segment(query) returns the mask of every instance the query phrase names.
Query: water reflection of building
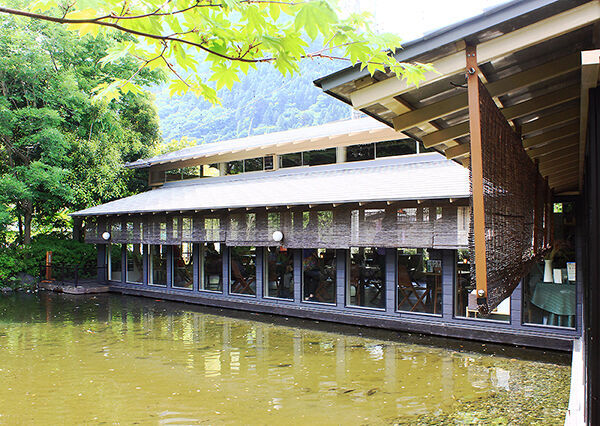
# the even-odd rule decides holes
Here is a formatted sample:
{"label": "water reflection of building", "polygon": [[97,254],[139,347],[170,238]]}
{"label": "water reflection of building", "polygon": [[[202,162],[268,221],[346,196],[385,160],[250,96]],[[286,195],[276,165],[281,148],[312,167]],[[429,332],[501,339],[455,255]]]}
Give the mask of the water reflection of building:
{"label": "water reflection of building", "polygon": [[[577,215],[582,199],[572,196],[579,188],[579,159],[571,151],[580,141],[572,134],[580,115],[578,111],[580,60],[581,49],[591,48],[596,11],[585,1],[571,12],[567,2],[558,1],[555,8],[538,7],[534,2],[522,1],[529,13],[509,4],[405,46],[400,54],[407,60],[425,59],[447,65],[417,89],[380,72],[373,79],[353,67],[316,81],[321,88],[381,121],[365,118],[193,147],[128,165],[148,169],[152,191],[78,212],[87,221],[87,240],[98,245],[101,280],[108,279],[114,291],[233,308],[481,340],[566,349],[582,334],[582,273],[567,275],[568,264],[581,265]],[[467,167],[471,167],[469,104],[465,86],[465,44],[481,44],[483,51],[479,66],[491,93],[487,117],[511,144],[502,153],[512,155],[510,164],[488,159],[485,194],[471,192]],[[554,260],[560,275],[544,283],[543,254],[560,239],[562,254]],[[474,195],[485,197],[494,212],[470,212]],[[472,272],[487,261],[490,285],[472,279]],[[547,27],[547,36],[525,41],[531,25]],[[488,257],[480,258],[481,250],[468,251],[470,234],[475,248],[488,243]],[[528,153],[539,165],[529,160],[512,128],[520,129]],[[570,23],[567,13],[582,14],[577,25]],[[479,224],[485,232],[468,232]],[[569,171],[560,170],[565,157]],[[399,139],[399,130],[412,137]]]}

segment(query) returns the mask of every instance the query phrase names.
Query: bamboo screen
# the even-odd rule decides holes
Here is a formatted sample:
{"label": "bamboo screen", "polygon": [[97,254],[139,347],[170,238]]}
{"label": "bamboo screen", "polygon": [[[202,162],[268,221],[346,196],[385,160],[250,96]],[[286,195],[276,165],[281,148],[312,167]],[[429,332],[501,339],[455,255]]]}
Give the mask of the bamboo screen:
{"label": "bamboo screen", "polygon": [[[549,209],[549,203],[546,199],[547,185],[534,164],[523,148],[521,139],[512,129],[481,82],[479,81],[479,104],[481,115],[481,138],[483,158],[484,204],[486,237],[485,241],[487,269],[487,306],[480,306],[480,311],[484,313],[491,311],[503,300],[510,295],[530,268],[532,262],[540,256],[546,243],[543,237],[544,218],[548,217],[545,208]],[[471,258],[471,274],[472,284],[476,285],[473,238],[470,238]],[[471,221],[471,233],[473,228]]]}
{"label": "bamboo screen", "polygon": [[117,243],[176,244],[187,242],[221,241],[230,246],[272,246],[277,244],[272,239],[273,231],[281,231],[285,237],[281,245],[291,248],[346,248],[358,246],[424,248],[464,248],[468,247],[469,207],[448,204],[440,206],[400,208],[394,205],[383,208],[354,208],[346,206],[320,210],[313,209],[273,211],[258,209],[251,212],[234,212],[217,215],[197,213],[191,214],[173,214],[137,215],[95,218],[91,217],[86,220],[86,242],[103,244],[102,233],[107,231],[111,234],[110,241]]}

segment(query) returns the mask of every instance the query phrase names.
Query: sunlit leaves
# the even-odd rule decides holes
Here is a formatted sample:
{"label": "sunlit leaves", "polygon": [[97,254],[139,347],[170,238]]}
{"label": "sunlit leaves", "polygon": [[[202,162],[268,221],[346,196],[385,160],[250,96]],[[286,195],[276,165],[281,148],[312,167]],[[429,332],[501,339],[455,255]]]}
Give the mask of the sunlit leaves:
{"label": "sunlit leaves", "polygon": [[[219,100],[211,91],[229,89],[256,63],[268,62],[285,76],[299,71],[298,62],[306,58],[327,57],[346,60],[349,64],[360,64],[361,69],[366,68],[370,73],[391,71],[411,84],[417,84],[431,67],[421,64],[398,63],[392,54],[400,45],[400,38],[391,34],[376,34],[370,30],[372,17],[368,12],[350,14],[341,19],[336,0],[313,0],[293,2],[262,0],[171,0],[147,0],[139,2],[125,2],[121,0],[79,0],[61,5],[52,0],[40,0],[33,5],[34,10],[67,12],[65,18],[88,20],[71,26],[82,36],[87,35],[96,36],[99,28],[106,30],[117,28],[136,35],[137,43],[124,43],[101,61],[101,65],[120,61],[126,56],[136,57],[141,67],[152,69],[160,67],[172,73],[171,94],[182,94],[190,91],[215,103]],[[107,82],[97,90],[97,94],[114,100],[119,96],[114,92],[125,88],[123,84]],[[203,62],[207,63],[212,74],[209,79],[211,90],[204,82],[196,83],[193,77]],[[315,51],[307,51],[309,41],[323,40],[323,47]]]}

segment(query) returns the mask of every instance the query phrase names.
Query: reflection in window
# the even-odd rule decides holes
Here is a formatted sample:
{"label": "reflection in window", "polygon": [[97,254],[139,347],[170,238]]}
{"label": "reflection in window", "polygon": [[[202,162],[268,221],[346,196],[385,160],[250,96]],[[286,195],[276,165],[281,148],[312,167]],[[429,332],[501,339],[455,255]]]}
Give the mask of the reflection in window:
{"label": "reflection in window", "polygon": [[484,316],[478,313],[477,295],[476,288],[471,282],[470,268],[471,268],[468,250],[459,250],[457,254],[456,282],[455,289],[455,315],[458,317],[463,317],[481,319],[481,318],[502,321],[510,321],[510,297],[505,298],[489,315]]}
{"label": "reflection in window", "polygon": [[396,140],[380,142],[376,143],[376,158],[413,154],[417,153],[417,144],[419,143],[411,139],[405,139],[401,140]]}
{"label": "reflection in window", "polygon": [[173,287],[178,288],[189,289],[193,289],[193,247],[192,243],[184,243],[173,247],[173,257],[174,261],[173,276]]}
{"label": "reflection in window", "polygon": [[150,245],[149,256],[149,284],[157,286],[167,286],[167,252],[168,246],[164,245]]}
{"label": "reflection in window", "polygon": [[336,162],[336,148],[331,148],[327,149],[308,151],[302,153],[303,157],[303,165],[307,165],[312,166],[326,164],[331,164]]}
{"label": "reflection in window", "polygon": [[294,270],[293,261],[293,250],[280,247],[269,247],[265,249],[266,268],[265,269],[266,276],[265,283],[265,296],[269,297],[285,299],[293,299],[294,295],[294,287],[293,274]]}
{"label": "reflection in window", "polygon": [[261,171],[263,170],[264,166],[264,162],[263,157],[260,157],[256,158],[248,159],[244,160],[244,172]]}
{"label": "reflection in window", "polygon": [[280,161],[279,166],[281,168],[293,167],[297,167],[302,165],[302,153],[300,152],[296,152],[298,153],[284,154],[279,156]]}
{"label": "reflection in window", "polygon": [[442,262],[438,259],[432,259],[428,249],[398,249],[397,256],[397,275],[396,279],[397,289],[397,304],[399,311],[428,313],[433,314],[441,314],[442,298]]}
{"label": "reflection in window", "polygon": [[256,247],[249,246],[230,247],[230,291],[235,294],[256,295]]}
{"label": "reflection in window", "polygon": [[201,247],[202,252],[201,253],[202,276],[200,281],[202,290],[215,291],[222,292],[223,288],[222,271],[222,251],[221,244],[217,242],[218,243],[204,243]]}
{"label": "reflection in window", "polygon": [[554,203],[551,218],[554,228],[554,237],[552,249],[540,263],[534,265],[523,281],[523,322],[530,324],[576,328],[576,255],[574,242],[576,237],[575,216],[575,204],[571,202],[563,202],[561,203]]}
{"label": "reflection in window", "polygon": [[126,247],[126,257],[127,263],[126,278],[126,282],[130,283],[139,284],[143,284],[143,263],[142,244],[128,244]]}
{"label": "reflection in window", "polygon": [[122,246],[119,244],[109,244],[108,249],[108,279],[111,281],[115,281],[119,282],[122,281]]}
{"label": "reflection in window", "polygon": [[375,144],[372,143],[368,144],[363,144],[348,146],[346,150],[346,161],[348,162],[368,160],[371,160],[375,158]]}
{"label": "reflection in window", "polygon": [[226,173],[229,175],[243,173],[244,169],[244,164],[243,160],[239,160],[235,161],[232,161],[227,163],[226,169]]}
{"label": "reflection in window", "polygon": [[303,249],[303,256],[302,266],[303,274],[303,300],[307,301],[336,304],[336,249]]}
{"label": "reflection in window", "polygon": [[356,306],[374,308],[385,308],[385,249],[381,248],[362,247],[360,248],[352,247],[350,250],[350,260],[349,258],[350,269],[347,286],[347,304],[351,306]]}

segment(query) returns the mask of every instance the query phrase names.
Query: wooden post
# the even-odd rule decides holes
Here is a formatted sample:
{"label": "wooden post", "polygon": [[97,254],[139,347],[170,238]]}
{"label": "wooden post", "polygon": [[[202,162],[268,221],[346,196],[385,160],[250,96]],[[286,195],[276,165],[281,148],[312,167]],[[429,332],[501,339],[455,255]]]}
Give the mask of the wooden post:
{"label": "wooden post", "polygon": [[476,287],[479,306],[487,300],[487,275],[485,229],[484,194],[481,122],[481,118],[478,69],[476,47],[469,45],[466,49],[466,69],[468,92],[468,102],[470,137],[472,186],[474,231],[475,261]]}
{"label": "wooden post", "polygon": [[539,159],[535,159],[536,172],[536,177],[534,187],[534,192],[535,196],[534,200],[533,223],[533,252],[535,257],[538,253],[539,241],[540,236],[538,231],[541,211],[540,213],[539,208],[539,201],[538,199],[540,190],[539,185]]}
{"label": "wooden post", "polygon": [[47,251],[46,254],[46,261],[45,276],[45,280],[47,281],[51,281],[52,279],[52,251]]}

